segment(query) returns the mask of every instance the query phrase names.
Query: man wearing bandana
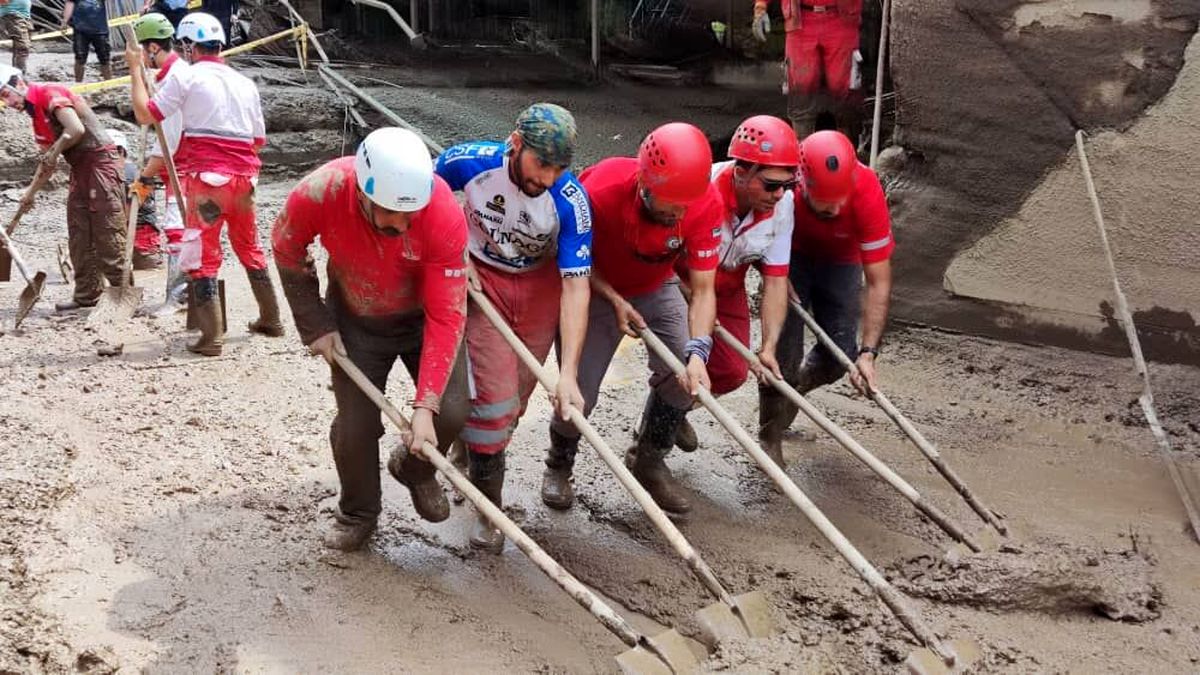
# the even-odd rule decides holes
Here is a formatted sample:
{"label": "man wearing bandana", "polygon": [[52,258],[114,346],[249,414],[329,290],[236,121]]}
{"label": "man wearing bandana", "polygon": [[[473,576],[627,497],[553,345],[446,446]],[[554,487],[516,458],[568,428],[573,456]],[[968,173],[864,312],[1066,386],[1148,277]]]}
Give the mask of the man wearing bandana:
{"label": "man wearing bandana", "polygon": [[[593,234],[592,299],[578,377],[587,415],[594,407],[603,377],[623,336],[636,334],[634,327],[652,330],[687,366],[686,376],[678,379],[664,362],[651,355],[650,388],[635,444],[625,458],[636,478],[664,510],[682,514],[690,510],[690,500],[663,460],[675,443],[676,431],[700,386],[710,386],[706,364],[713,345],[712,334],[715,318],[714,282],[723,210],[717,188],[710,183],[711,149],[703,131],[686,123],[670,123],[653,130],[641,144],[637,158],[607,158],[582,173],[580,179],[592,202]],[[574,492],[570,477],[581,432],[557,415],[552,422],[541,499],[553,509],[568,509],[574,502]],[[672,267],[680,257],[686,257],[686,271],[692,295],[690,307],[683,297]]]}

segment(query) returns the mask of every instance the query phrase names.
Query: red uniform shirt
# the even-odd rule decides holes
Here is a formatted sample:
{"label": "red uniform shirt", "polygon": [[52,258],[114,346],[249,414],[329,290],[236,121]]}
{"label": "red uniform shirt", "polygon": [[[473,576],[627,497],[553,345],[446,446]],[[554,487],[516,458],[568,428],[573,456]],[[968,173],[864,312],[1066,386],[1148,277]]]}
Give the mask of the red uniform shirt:
{"label": "red uniform shirt", "polygon": [[854,193],[835,218],[823,219],[816,216],[798,188],[795,195],[795,224],[791,249],[820,262],[847,264],[869,264],[889,259],[895,246],[885,193],[874,171],[859,162],[856,169]]}
{"label": "red uniform shirt", "polygon": [[436,176],[431,203],[414,215],[407,234],[395,238],[380,234],[363,215],[358,202],[353,155],[333,160],[305,177],[292,191],[273,228],[272,241],[278,267],[303,274],[308,247],[318,236],[329,255],[327,269],[330,281],[340,286],[339,298],[349,313],[363,317],[385,317],[424,310],[425,320],[423,343],[416,393],[416,405],[436,409],[450,374],[465,327],[467,234],[465,216],[448,185]]}
{"label": "red uniform shirt", "polygon": [[625,298],[651,293],[673,275],[674,262],[686,250],[687,268],[699,271],[716,270],[723,209],[718,191],[712,184],[702,198],[690,204],[683,219],[674,226],[664,226],[647,219],[638,190],[638,163],[635,158],[608,158],[584,171],[579,177],[592,202],[593,228],[593,270]]}
{"label": "red uniform shirt", "polygon": [[58,136],[52,124],[52,117],[55,111],[64,107],[73,107],[78,97],[65,86],[56,84],[37,84],[29,83],[25,97],[26,101],[31,107],[29,111],[31,115],[35,140],[41,149],[46,150],[56,141]]}

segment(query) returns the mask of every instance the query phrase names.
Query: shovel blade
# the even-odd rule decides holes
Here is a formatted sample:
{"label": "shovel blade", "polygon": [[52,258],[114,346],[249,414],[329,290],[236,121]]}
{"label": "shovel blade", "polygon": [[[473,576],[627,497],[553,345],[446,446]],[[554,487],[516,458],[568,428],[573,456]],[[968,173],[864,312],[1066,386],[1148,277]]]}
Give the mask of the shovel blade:
{"label": "shovel blade", "polygon": [[[1003,544],[1003,538],[989,525],[973,534],[974,540],[984,552],[995,551]],[[956,564],[963,558],[974,553],[969,547],[962,543],[957,543],[948,549],[943,558],[947,563]]]}
{"label": "shovel blade", "polygon": [[616,659],[621,671],[627,675],[663,675],[691,673],[698,669],[699,663],[686,638],[673,629],[644,639],[649,645],[635,647],[620,654]]}
{"label": "shovel blade", "polygon": [[122,323],[132,318],[141,304],[144,289],[132,286],[108,287],[101,297],[96,307],[88,317],[88,324],[93,325]]}
{"label": "shovel blade", "polygon": [[924,648],[912,652],[906,660],[905,665],[908,672],[914,675],[944,675],[957,674],[969,672],[971,666],[981,658],[981,649],[976,642],[966,639],[955,639],[942,644],[956,658],[952,664],[948,664],[930,649]]}
{"label": "shovel blade", "polygon": [[26,318],[41,295],[45,283],[46,275],[44,271],[38,271],[19,296],[18,307],[14,323],[14,329],[19,327],[22,322]]}
{"label": "shovel blade", "polygon": [[699,640],[714,651],[723,641],[751,638],[763,638],[773,636],[777,631],[766,596],[760,590],[733,597],[733,607],[720,602],[714,603],[696,612],[695,617],[700,628]]}

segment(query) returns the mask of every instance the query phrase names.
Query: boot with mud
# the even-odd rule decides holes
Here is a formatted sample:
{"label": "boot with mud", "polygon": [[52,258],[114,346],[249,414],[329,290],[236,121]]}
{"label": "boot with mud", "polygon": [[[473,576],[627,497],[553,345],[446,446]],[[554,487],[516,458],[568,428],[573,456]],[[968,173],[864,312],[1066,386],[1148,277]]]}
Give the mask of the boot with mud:
{"label": "boot with mud", "polygon": [[626,462],[633,474],[659,506],[668,513],[683,514],[691,511],[691,504],[686,491],[676,480],[664,460],[676,441],[678,428],[687,411],[668,405],[652,390],[645,406],[637,443],[627,451]]}
{"label": "boot with mud", "polygon": [[55,303],[55,311],[60,313],[70,312],[95,307],[97,303],[96,302],[86,303],[72,299],[64,302]]}
{"label": "boot with mud", "polygon": [[106,81],[114,79],[113,71],[113,67],[111,63],[100,65],[99,69],[100,69],[102,81]]}
{"label": "boot with mud", "polygon": [[398,448],[392,452],[387,465],[388,471],[398,482],[408,488],[415,510],[424,520],[435,523],[445,521],[450,515],[449,503],[435,476],[437,471],[432,464],[419,458],[404,448]]}
{"label": "boot with mud", "polygon": [[327,548],[347,552],[356,551],[362,549],[376,529],[376,521],[372,520],[364,522],[348,522],[342,520],[336,517],[327,528],[323,536],[323,545]]}
{"label": "boot with mud", "polygon": [[545,505],[556,510],[567,510],[573,506],[574,496],[572,481],[573,464],[578,447],[579,438],[572,439],[557,433],[554,429],[550,429],[551,444],[545,461],[546,467],[544,472],[541,493],[542,500]]}
{"label": "boot with mud", "polygon": [[[471,452],[469,456],[469,476],[472,484],[482,492],[497,508],[502,508],[502,490],[505,472],[505,456],[503,452],[491,455]],[[472,548],[498,553],[502,552],[505,540],[504,535],[481,513],[477,512],[475,522],[472,527],[469,542]]]}
{"label": "boot with mud", "polygon": [[280,311],[276,294],[268,269],[246,271],[255,298],[259,307],[260,316],[256,320],[249,322],[247,326],[249,331],[271,337],[281,337],[284,333],[284,329],[280,319]]}
{"label": "boot with mud", "polygon": [[189,351],[206,356],[218,356],[222,354],[224,337],[221,307],[218,291],[218,280],[214,278],[201,278],[193,280],[194,294],[196,301],[195,316],[201,335],[197,341],[186,346]]}
{"label": "boot with mud", "polygon": [[780,468],[787,468],[782,451],[782,437],[800,410],[782,394],[770,387],[759,387],[760,408],[759,413],[759,428],[758,437],[763,450]]}
{"label": "boot with mud", "polygon": [[686,417],[681,422],[676,433],[675,446],[685,452],[693,452],[698,449],[699,443],[697,435],[695,430]]}

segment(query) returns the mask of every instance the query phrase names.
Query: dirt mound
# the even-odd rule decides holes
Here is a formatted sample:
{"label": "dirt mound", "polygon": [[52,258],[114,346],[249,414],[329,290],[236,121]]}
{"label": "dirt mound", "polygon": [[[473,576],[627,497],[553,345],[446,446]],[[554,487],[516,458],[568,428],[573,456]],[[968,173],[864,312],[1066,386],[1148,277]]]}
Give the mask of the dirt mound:
{"label": "dirt mound", "polygon": [[898,587],[910,594],[952,604],[1009,611],[1018,610],[1057,614],[1084,613],[1103,615],[1115,621],[1139,623],[1155,620],[1161,616],[1162,591],[1151,575],[1156,562],[1148,556],[1136,551],[1101,551],[1059,544],[1018,547],[1008,545],[995,552],[973,554],[952,565],[925,555],[909,559],[893,567]]}

